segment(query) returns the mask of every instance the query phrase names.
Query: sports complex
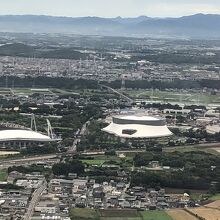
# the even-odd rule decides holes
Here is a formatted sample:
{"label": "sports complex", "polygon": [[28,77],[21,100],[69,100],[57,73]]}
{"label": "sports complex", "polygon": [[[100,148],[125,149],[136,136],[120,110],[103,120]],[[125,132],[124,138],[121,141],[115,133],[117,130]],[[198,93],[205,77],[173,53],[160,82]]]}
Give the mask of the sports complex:
{"label": "sports complex", "polygon": [[55,142],[59,140],[53,137],[50,132],[46,135],[28,128],[14,124],[6,123],[1,123],[0,126],[0,146],[1,148],[14,149],[18,149],[23,148],[34,145],[42,145],[46,143],[48,143]]}
{"label": "sports complex", "polygon": [[112,117],[112,122],[106,127],[102,129],[104,131],[110,134],[123,138],[134,138],[139,139],[139,138],[143,139],[148,138],[156,138],[167,137],[172,135],[172,132],[167,128],[165,119],[158,117],[142,115],[138,115],[134,114],[135,115],[117,115]]}

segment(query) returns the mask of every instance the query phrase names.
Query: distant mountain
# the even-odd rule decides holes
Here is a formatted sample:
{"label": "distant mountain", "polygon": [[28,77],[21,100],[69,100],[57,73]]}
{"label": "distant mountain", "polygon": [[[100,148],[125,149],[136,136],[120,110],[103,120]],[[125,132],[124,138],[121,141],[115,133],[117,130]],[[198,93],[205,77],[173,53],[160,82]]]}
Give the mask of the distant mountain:
{"label": "distant mountain", "polygon": [[146,16],[142,16],[135,18],[124,18],[120,17],[112,18],[88,17],[79,17],[75,18],[67,17],[40,16],[30,15],[10,15],[0,16],[0,32],[23,32],[46,33],[64,33],[83,34],[96,35],[119,36],[132,36],[141,37],[145,36],[154,37],[185,38],[218,39],[220,38],[220,15],[208,14],[195,14],[197,15],[186,16],[178,18],[151,18]]}
{"label": "distant mountain", "polygon": [[123,18],[119,16],[120,17],[113,18],[110,20],[115,21],[116,21],[122,24],[137,24],[141,22],[147,21],[151,19],[152,19],[152,18],[145,16],[141,16],[134,18]]}

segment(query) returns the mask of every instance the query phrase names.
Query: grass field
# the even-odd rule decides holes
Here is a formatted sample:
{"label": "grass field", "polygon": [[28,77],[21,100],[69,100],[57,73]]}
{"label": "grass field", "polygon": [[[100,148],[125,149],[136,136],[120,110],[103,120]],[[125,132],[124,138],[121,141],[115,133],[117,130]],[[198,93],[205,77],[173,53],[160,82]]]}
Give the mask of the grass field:
{"label": "grass field", "polygon": [[167,214],[174,220],[198,220],[197,218],[187,212],[183,210],[171,210],[167,211]]}
{"label": "grass field", "polygon": [[90,165],[95,165],[100,166],[107,161],[105,160],[82,160],[81,159],[82,163]]}
{"label": "grass field", "polygon": [[219,193],[215,195],[213,195],[212,197],[208,198],[213,201],[218,200],[220,200],[220,193]]}
{"label": "grass field", "polygon": [[147,211],[127,210],[112,210],[114,209],[106,210],[82,209],[76,208],[71,210],[71,219],[73,220],[77,219],[78,220],[174,220],[164,211]]}
{"label": "grass field", "polygon": [[145,220],[172,220],[172,218],[164,211],[142,211],[144,212],[140,212],[142,216],[142,219]]}
{"label": "grass field", "polygon": [[81,220],[79,219],[85,220],[83,219],[87,220],[85,219],[92,220],[99,220],[99,215],[98,211],[97,211],[93,209],[85,209],[75,208],[71,210],[70,215],[71,219],[74,220],[76,219]]}
{"label": "grass field", "polygon": [[4,168],[4,170],[0,170],[0,181],[6,181],[7,179],[7,172]]}
{"label": "grass field", "polygon": [[159,101],[163,103],[170,102],[179,102],[187,104],[195,104],[197,103],[202,104],[206,104],[215,103],[220,104],[220,99],[218,95],[211,95],[207,93],[190,93],[188,92],[182,93],[178,91],[165,91],[153,90],[155,91],[149,90],[126,90],[125,93],[131,97],[136,98],[140,98],[155,102]]}
{"label": "grass field", "polygon": [[173,147],[169,147],[163,148],[163,151],[166,152],[175,152],[175,151],[183,153],[188,152],[196,151],[200,151],[216,155],[216,154],[220,154],[220,152],[216,151],[214,148],[210,148],[200,147],[195,145],[193,146],[187,146]]}
{"label": "grass field", "polygon": [[102,155],[97,155],[92,158],[94,159],[85,159],[87,158],[80,160],[84,163],[90,165],[95,165],[99,166],[106,165],[122,165],[126,167],[128,167],[132,166],[133,162],[133,158],[131,157],[120,158],[116,156]]}
{"label": "grass field", "polygon": [[143,220],[143,218],[139,217],[132,217],[134,218],[130,217],[100,217],[100,219],[98,220]]}

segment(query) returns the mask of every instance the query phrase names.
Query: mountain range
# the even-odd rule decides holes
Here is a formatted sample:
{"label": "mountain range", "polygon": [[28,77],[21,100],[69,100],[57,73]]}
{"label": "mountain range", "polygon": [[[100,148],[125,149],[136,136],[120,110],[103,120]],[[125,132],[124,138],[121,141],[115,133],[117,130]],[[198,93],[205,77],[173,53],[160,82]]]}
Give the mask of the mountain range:
{"label": "mountain range", "polygon": [[189,16],[185,16],[177,18],[153,18],[145,16],[142,16],[134,18],[124,18],[120,17],[112,18],[90,17],[60,17],[37,15],[4,15],[0,16],[0,32],[21,32],[28,33],[26,32],[41,33],[62,33],[79,34],[94,35],[117,36],[151,37],[160,38],[160,37],[173,38],[180,38],[185,39],[189,38],[206,39],[220,39],[220,15],[214,14],[196,14]]}

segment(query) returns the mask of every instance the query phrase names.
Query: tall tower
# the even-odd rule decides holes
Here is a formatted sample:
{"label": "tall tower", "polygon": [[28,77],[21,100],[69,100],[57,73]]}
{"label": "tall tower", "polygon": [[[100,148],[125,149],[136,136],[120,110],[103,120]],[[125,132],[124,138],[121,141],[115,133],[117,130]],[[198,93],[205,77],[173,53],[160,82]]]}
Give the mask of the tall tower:
{"label": "tall tower", "polygon": [[37,133],[37,128],[36,123],[35,116],[33,113],[31,116],[31,130],[36,131]]}

